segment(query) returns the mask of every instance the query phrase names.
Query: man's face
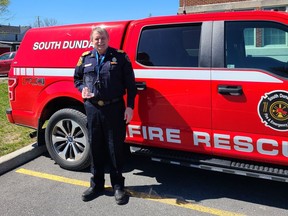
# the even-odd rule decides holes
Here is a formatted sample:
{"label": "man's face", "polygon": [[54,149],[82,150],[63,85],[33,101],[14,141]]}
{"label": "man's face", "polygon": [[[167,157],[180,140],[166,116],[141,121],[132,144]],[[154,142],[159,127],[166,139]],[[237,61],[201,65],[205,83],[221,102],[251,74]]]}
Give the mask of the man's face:
{"label": "man's face", "polygon": [[100,54],[104,54],[105,52],[108,47],[109,40],[107,36],[103,33],[104,34],[99,34],[98,32],[94,32],[92,35],[92,43],[97,50]]}

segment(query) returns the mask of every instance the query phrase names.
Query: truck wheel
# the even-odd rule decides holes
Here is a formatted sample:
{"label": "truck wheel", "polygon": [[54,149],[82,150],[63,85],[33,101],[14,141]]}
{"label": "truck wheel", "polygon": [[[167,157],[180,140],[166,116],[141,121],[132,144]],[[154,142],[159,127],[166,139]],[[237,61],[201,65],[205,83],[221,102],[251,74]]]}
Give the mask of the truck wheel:
{"label": "truck wheel", "polygon": [[74,109],[65,108],[54,113],[49,120],[46,128],[45,135],[46,146],[49,153],[53,160],[62,168],[76,171],[81,170],[87,167],[90,164],[89,155],[88,134],[86,126],[87,119],[84,114]]}

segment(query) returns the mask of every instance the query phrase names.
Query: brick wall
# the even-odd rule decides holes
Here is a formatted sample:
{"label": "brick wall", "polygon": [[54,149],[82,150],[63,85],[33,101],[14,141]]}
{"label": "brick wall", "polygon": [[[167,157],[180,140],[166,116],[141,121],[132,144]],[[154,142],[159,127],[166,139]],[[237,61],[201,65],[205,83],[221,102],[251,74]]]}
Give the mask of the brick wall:
{"label": "brick wall", "polygon": [[262,47],[262,38],[263,36],[262,29],[257,28],[256,31],[256,45],[255,43],[256,47]]}
{"label": "brick wall", "polygon": [[[186,0],[186,7],[187,6],[193,6],[200,5],[213,4],[222,3],[237,2],[248,1],[252,1],[250,0]],[[180,7],[182,7],[185,1],[185,0],[180,0]]]}
{"label": "brick wall", "polygon": [[[271,9],[273,8],[278,10],[287,11],[288,13],[288,0],[179,0],[179,3],[178,14],[187,13],[211,12],[214,11],[229,11],[250,10]],[[185,4],[185,8],[183,7]]]}

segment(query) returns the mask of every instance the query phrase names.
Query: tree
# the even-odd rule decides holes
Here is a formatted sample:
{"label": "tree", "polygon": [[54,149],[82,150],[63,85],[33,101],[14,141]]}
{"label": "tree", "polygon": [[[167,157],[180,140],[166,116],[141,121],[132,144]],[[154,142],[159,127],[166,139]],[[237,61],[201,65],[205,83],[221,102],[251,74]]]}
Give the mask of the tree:
{"label": "tree", "polygon": [[7,16],[8,11],[8,7],[10,3],[10,0],[0,0],[0,17],[3,21],[3,19],[5,20],[10,19],[6,17],[6,19],[5,16]]}
{"label": "tree", "polygon": [[1,15],[3,12],[7,12],[7,8],[10,3],[10,0],[0,0],[0,11]]}
{"label": "tree", "polygon": [[52,18],[46,18],[42,20],[41,20],[39,16],[38,16],[36,20],[35,21],[33,26],[36,27],[52,26],[58,25],[58,21],[56,19]]}
{"label": "tree", "polygon": [[56,19],[52,18],[45,18],[44,21],[44,26],[53,26],[58,25],[58,23]]}

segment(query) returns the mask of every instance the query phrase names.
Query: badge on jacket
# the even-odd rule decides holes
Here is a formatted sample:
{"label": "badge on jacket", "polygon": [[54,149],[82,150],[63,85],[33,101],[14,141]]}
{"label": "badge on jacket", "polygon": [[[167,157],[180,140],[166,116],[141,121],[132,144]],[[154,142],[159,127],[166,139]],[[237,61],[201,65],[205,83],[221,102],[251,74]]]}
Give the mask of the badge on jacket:
{"label": "badge on jacket", "polygon": [[117,64],[117,58],[115,57],[113,57],[111,63],[113,65]]}

